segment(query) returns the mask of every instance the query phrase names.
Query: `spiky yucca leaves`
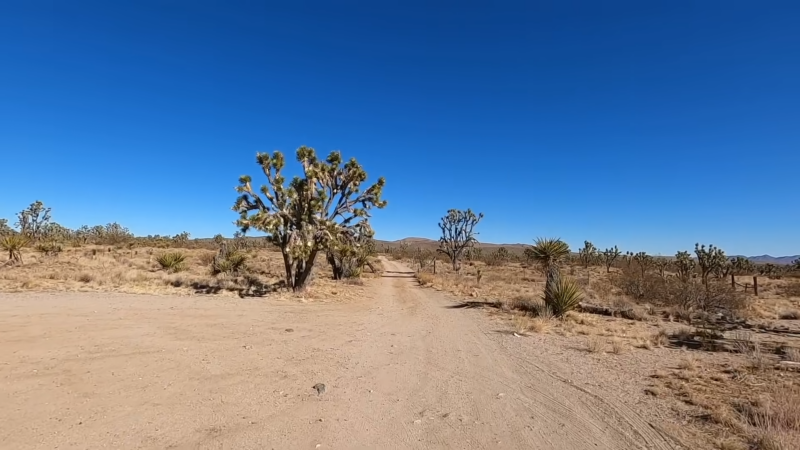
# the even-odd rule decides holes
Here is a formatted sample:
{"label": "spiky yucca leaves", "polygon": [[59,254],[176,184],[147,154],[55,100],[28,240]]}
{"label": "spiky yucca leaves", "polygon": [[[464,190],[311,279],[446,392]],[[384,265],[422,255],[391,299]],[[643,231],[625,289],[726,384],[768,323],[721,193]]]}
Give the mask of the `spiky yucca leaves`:
{"label": "spiky yucca leaves", "polygon": [[694,273],[696,268],[696,262],[687,251],[678,251],[675,256],[674,267],[678,274],[678,278],[685,283],[689,281]]}
{"label": "spiky yucca leaves", "polygon": [[369,264],[369,258],[376,253],[373,237],[374,233],[367,222],[362,221],[338,236],[332,240],[326,253],[327,260],[331,266],[334,280],[359,277],[364,267]]}
{"label": "spiky yucca leaves", "polygon": [[182,271],[185,267],[186,256],[179,252],[166,252],[156,257],[156,261],[161,267],[163,269],[171,273]]}
{"label": "spiky yucca leaves", "polygon": [[463,256],[464,252],[472,248],[477,241],[475,237],[477,233],[473,230],[484,216],[483,213],[476,214],[470,209],[463,211],[455,209],[450,209],[442,219],[438,225],[442,233],[439,242],[438,252],[446,255],[451,261],[454,271],[458,273],[460,270],[460,263]]}
{"label": "spiky yucca leaves", "polygon": [[621,253],[616,245],[612,248],[608,248],[603,251],[601,255],[603,263],[607,269],[607,273],[610,273],[610,268],[621,255]]}
{"label": "spiky yucca leaves", "polygon": [[225,275],[236,276],[243,274],[247,268],[247,255],[243,250],[238,248],[234,242],[230,244],[223,242],[218,253],[212,261],[210,270],[212,275],[216,276],[221,274]]}
{"label": "spiky yucca leaves", "polygon": [[30,241],[28,237],[20,234],[13,234],[0,237],[0,249],[8,253],[8,259],[13,264],[22,264],[23,262],[21,251]]}
{"label": "spiky yucca leaves", "polygon": [[528,254],[531,260],[541,268],[543,274],[547,274],[550,268],[554,266],[559,267],[570,254],[570,250],[568,244],[558,238],[537,238],[533,246],[528,248]]}
{"label": "spiky yucca leaves", "polygon": [[710,244],[706,249],[705,245],[696,244],[694,252],[695,252],[697,258],[697,262],[700,269],[702,281],[704,285],[708,285],[708,279],[709,275],[718,271],[727,261],[724,251]]}
{"label": "spiky yucca leaves", "polygon": [[545,304],[555,317],[562,317],[568,312],[573,310],[578,307],[583,298],[580,288],[575,280],[567,277],[560,277],[547,287],[543,297]]}
{"label": "spiky yucca leaves", "polygon": [[553,286],[560,280],[560,266],[570,254],[570,250],[568,244],[558,238],[538,238],[530,249],[530,257],[540,268],[542,272],[546,277],[544,296],[545,303],[549,305],[550,302],[555,300],[550,297],[553,290]]}
{"label": "spiky yucca leaves", "polygon": [[257,193],[253,188],[251,176],[240,176],[237,191],[240,195],[232,208],[241,215],[237,223],[244,233],[251,228],[267,233],[274,244],[280,248],[283,257],[287,285],[296,291],[304,290],[311,276],[317,253],[327,251],[332,241],[347,233],[354,226],[360,222],[368,220],[370,208],[384,208],[387,202],[380,198],[386,181],[382,177],[362,192],[362,184],[367,180],[367,174],[354,158],[344,164],[339,151],[331,152],[325,160],[318,159],[313,148],[302,146],[297,151],[296,156],[303,169],[303,177],[295,177],[287,185],[282,173],[286,161],[282,152],[258,153],[256,159],[267,180]]}

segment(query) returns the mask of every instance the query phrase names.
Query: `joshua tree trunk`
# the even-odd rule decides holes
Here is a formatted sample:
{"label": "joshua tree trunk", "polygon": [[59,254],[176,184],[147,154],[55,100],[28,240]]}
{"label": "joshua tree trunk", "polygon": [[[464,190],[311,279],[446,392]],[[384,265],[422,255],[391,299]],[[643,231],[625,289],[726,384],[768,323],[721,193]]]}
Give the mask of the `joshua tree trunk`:
{"label": "joshua tree trunk", "polygon": [[558,266],[554,264],[549,266],[546,270],[546,282],[544,292],[544,300],[546,305],[551,305],[553,301],[552,294],[552,290],[553,288],[560,278],[560,270]]}

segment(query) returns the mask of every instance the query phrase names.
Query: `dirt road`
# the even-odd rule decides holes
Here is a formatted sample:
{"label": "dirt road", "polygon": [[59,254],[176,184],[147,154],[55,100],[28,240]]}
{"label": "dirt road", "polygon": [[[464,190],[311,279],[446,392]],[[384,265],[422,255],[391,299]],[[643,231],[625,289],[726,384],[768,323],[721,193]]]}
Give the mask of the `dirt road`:
{"label": "dirt road", "polygon": [[[299,303],[292,300],[68,294],[0,294],[0,446],[10,449],[93,448],[252,449],[567,449],[673,449],[672,442],[625,405],[559,376],[558,361],[520,356],[499,343],[499,339],[525,339],[499,334],[481,314],[456,308],[453,300],[417,286],[409,270],[389,260],[384,278],[370,281],[372,297],[348,304]],[[325,383],[325,393],[318,394],[313,385]]]}

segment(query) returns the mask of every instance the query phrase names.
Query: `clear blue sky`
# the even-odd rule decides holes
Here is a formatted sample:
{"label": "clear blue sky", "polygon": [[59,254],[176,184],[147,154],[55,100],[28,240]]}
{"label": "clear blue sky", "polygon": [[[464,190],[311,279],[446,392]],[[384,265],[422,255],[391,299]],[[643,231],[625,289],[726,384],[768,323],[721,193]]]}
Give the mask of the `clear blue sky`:
{"label": "clear blue sky", "polygon": [[560,236],[576,248],[587,238],[601,248],[616,244],[625,250],[670,254],[700,242],[718,244],[730,254],[800,254],[798,183],[800,172],[800,3],[793,1],[523,1],[519,2],[423,1],[61,1],[15,0],[0,2],[0,217],[8,217],[38,198],[53,208],[53,219],[69,227],[118,221],[138,234],[173,234],[186,230],[196,237],[233,233],[235,186],[241,174],[259,175],[254,153],[279,149],[293,156],[296,147],[307,144],[326,154],[335,148],[361,161],[371,176],[386,176],[388,208],[373,215],[379,238],[438,237],[437,220],[450,208],[469,208],[486,213],[479,238],[486,242],[528,243],[538,236]]}

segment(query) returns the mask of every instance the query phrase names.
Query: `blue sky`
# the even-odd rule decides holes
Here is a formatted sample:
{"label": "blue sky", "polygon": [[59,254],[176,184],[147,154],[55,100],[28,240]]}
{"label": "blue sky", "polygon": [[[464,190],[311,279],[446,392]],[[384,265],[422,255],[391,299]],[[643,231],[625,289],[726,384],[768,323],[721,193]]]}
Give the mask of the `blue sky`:
{"label": "blue sky", "polygon": [[292,155],[299,145],[309,145],[325,155],[334,148],[361,161],[371,177],[386,176],[388,208],[375,212],[373,222],[380,239],[438,235],[437,220],[451,207],[485,212],[479,238],[486,242],[528,243],[538,236],[560,236],[576,248],[587,238],[598,246],[665,254],[692,248],[695,242],[714,243],[732,254],[800,254],[798,191],[800,152],[800,3],[787,1],[608,1],[441,2],[403,1],[272,2],[260,1],[27,1],[0,3],[0,148],[4,168],[0,183],[0,217],[9,217],[38,198],[53,208],[53,219],[69,227],[118,221],[138,234],[174,234],[185,230],[198,237],[232,233],[234,189],[241,174],[259,175],[254,153],[279,149]]}

